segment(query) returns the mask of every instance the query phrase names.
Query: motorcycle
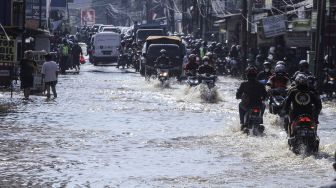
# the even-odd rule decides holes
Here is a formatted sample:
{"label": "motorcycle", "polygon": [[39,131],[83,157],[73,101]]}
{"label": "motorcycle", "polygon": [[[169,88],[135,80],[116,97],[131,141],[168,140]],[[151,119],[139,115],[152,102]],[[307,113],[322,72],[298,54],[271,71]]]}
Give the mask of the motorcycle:
{"label": "motorcycle", "polygon": [[205,74],[201,74],[203,75],[199,75],[198,78],[198,82],[203,84],[207,86],[209,90],[210,89],[211,90],[212,89],[216,86],[215,83],[217,79],[217,76],[215,75]]}
{"label": "motorcycle", "polygon": [[226,64],[227,64],[226,60],[221,58],[217,58],[216,63],[216,69],[218,73],[218,74],[222,75],[227,74],[226,68]]}
{"label": "motorcycle", "polygon": [[296,154],[304,153],[305,154],[315,153],[318,152],[319,146],[319,138],[317,134],[317,128],[315,122],[311,116],[304,114],[300,116],[299,115],[291,125],[289,130],[290,136],[291,137],[287,140],[291,150]]}
{"label": "motorcycle", "polygon": [[248,109],[244,117],[244,121],[245,129],[244,128],[243,132],[249,135],[253,135],[257,136],[262,134],[264,132],[265,128],[263,125],[261,125],[263,121],[262,118],[262,111],[260,107],[253,107],[249,109]]}
{"label": "motorcycle", "polygon": [[118,58],[117,67],[118,68],[121,66],[124,70],[125,66],[127,66],[128,56],[127,54],[126,54],[120,54]]}
{"label": "motorcycle", "polygon": [[271,95],[269,98],[269,112],[272,114],[278,115],[279,117],[283,119],[284,123],[283,128],[284,126],[285,131],[287,132],[288,129],[289,119],[287,115],[283,110],[284,103],[286,99],[287,95],[287,90],[283,88],[279,88],[275,89],[272,89],[271,91]]}
{"label": "motorcycle", "polygon": [[327,97],[332,97],[334,92],[336,92],[336,71],[334,70],[327,70],[325,76],[324,82],[325,92],[327,95]]}
{"label": "motorcycle", "polygon": [[271,94],[269,100],[269,109],[270,113],[278,115],[281,117],[284,117],[285,114],[282,111],[283,105],[286,98],[287,92],[287,90],[283,88],[276,88],[271,90]]}
{"label": "motorcycle", "polygon": [[157,70],[157,77],[158,79],[161,83],[162,84],[166,83],[169,79],[169,69],[165,69],[159,68]]}

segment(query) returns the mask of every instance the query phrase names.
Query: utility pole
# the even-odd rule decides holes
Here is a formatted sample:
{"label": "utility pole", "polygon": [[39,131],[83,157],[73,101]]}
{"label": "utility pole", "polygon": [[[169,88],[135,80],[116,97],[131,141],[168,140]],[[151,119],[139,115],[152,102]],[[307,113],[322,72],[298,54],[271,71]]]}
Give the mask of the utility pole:
{"label": "utility pole", "polygon": [[187,15],[187,0],[182,0],[182,32],[186,34],[187,32],[188,34],[188,29],[189,23],[186,21],[188,20]]}
{"label": "utility pole", "polygon": [[42,28],[42,0],[39,0],[39,28]]}
{"label": "utility pole", "polygon": [[175,15],[174,4],[173,0],[169,0],[169,3],[171,8],[169,9],[170,19],[170,24],[171,32],[174,33],[175,31]]}
{"label": "utility pole", "polygon": [[243,64],[242,68],[244,71],[247,66],[247,61],[246,63],[248,47],[247,41],[248,43],[247,36],[247,28],[248,20],[247,22],[248,12],[248,4],[247,0],[243,0],[242,9],[242,20],[241,24],[242,41],[241,40],[243,53],[242,66]]}
{"label": "utility pole", "polygon": [[317,29],[315,39],[315,47],[316,51],[315,64],[315,77],[319,80],[317,80],[319,88],[321,87],[323,83],[322,76],[322,72],[324,59],[325,41],[325,30],[326,4],[326,0],[317,0],[317,13],[318,11],[317,20]]}

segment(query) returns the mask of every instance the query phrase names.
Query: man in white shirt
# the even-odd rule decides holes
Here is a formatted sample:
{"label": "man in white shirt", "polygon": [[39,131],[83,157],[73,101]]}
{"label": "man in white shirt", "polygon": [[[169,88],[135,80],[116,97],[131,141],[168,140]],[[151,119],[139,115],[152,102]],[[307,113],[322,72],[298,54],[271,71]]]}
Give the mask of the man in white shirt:
{"label": "man in white shirt", "polygon": [[57,66],[56,62],[52,61],[52,57],[50,54],[46,54],[45,57],[46,62],[43,64],[42,69],[42,74],[45,84],[47,91],[47,97],[49,100],[50,96],[50,86],[52,89],[52,91],[55,99],[57,97],[56,88],[57,81],[58,77],[58,64]]}

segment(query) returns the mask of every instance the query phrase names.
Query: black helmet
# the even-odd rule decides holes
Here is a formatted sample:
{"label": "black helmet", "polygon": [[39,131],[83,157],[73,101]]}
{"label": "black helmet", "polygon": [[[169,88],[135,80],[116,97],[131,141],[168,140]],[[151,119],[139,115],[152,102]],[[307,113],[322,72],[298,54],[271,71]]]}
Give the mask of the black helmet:
{"label": "black helmet", "polygon": [[190,54],[188,58],[190,59],[188,60],[196,60],[196,55],[194,54]]}
{"label": "black helmet", "polygon": [[305,60],[301,60],[299,63],[299,67],[301,71],[303,71],[309,69],[309,63]]}
{"label": "black helmet", "polygon": [[256,79],[258,73],[257,69],[253,66],[251,66],[247,68],[246,71],[246,75],[249,80],[254,79]]}
{"label": "black helmet", "polygon": [[121,42],[121,45],[125,45],[125,41],[123,39]]}

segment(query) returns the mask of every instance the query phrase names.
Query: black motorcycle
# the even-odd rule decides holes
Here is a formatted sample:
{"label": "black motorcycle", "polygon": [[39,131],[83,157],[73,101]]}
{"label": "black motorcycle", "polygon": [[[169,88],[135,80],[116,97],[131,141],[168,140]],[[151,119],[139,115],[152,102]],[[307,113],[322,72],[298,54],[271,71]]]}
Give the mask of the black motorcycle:
{"label": "black motorcycle", "polygon": [[317,134],[317,128],[315,122],[311,116],[307,115],[303,115],[299,116],[294,120],[289,128],[290,138],[288,139],[288,143],[290,147],[290,148],[295,154],[299,154],[301,153],[306,154],[317,153],[319,148],[319,138]]}
{"label": "black motorcycle", "polygon": [[210,90],[216,86],[215,83],[217,79],[217,76],[216,75],[206,74],[201,74],[203,75],[198,75],[197,78],[198,78],[198,82],[199,84],[203,84],[207,85],[208,89],[210,89]]}
{"label": "black motorcycle", "polygon": [[283,110],[284,103],[286,99],[287,95],[287,90],[284,88],[277,88],[271,90],[269,100],[269,112],[273,114],[277,115],[284,120],[284,128],[287,132],[288,129],[289,119],[287,115]]}
{"label": "black motorcycle", "polygon": [[117,64],[117,68],[122,67],[122,69],[125,69],[126,65],[127,67],[128,58],[128,54],[120,54],[118,58]]}
{"label": "black motorcycle", "polygon": [[253,135],[257,136],[262,134],[264,132],[265,128],[262,124],[263,123],[262,110],[261,108],[256,106],[248,109],[244,117],[244,122],[245,130],[244,128],[243,132],[249,135]]}

